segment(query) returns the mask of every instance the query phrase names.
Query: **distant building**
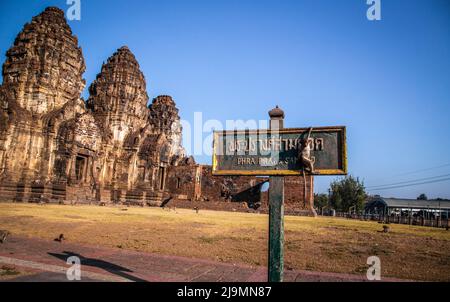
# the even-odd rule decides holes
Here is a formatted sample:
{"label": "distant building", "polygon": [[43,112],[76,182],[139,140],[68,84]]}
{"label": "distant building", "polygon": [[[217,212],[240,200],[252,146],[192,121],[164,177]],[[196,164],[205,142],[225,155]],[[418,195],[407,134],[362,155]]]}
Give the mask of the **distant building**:
{"label": "distant building", "polygon": [[365,206],[365,214],[389,215],[390,216],[396,215],[405,216],[410,216],[433,217],[440,217],[448,219],[450,210],[450,201],[438,200],[421,200],[407,199],[385,198],[377,196],[370,199]]}

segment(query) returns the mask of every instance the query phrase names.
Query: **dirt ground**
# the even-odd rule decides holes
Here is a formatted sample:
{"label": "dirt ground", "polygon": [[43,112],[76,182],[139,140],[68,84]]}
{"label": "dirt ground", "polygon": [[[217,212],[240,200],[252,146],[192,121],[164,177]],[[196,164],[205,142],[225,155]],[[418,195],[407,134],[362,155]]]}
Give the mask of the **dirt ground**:
{"label": "dirt ground", "polygon": [[[97,246],[113,247],[169,255],[207,259],[230,263],[238,263],[262,266],[267,264],[268,219],[266,215],[226,212],[200,211],[199,215],[194,210],[178,209],[169,211],[158,208],[145,208],[39,205],[24,204],[0,204],[0,230],[7,230],[16,235],[52,240],[62,233],[68,241]],[[285,268],[289,270],[293,269],[340,273],[363,274],[367,271],[367,258],[371,256],[379,256],[382,263],[382,276],[414,280],[437,281],[450,281],[450,232],[442,229],[401,225],[391,225],[391,233],[382,233],[382,225],[375,222],[370,222],[331,218],[285,217]]]}
{"label": "dirt ground", "polygon": [[27,276],[31,273],[25,269],[19,267],[8,265],[0,265],[0,282],[6,281],[19,277]]}

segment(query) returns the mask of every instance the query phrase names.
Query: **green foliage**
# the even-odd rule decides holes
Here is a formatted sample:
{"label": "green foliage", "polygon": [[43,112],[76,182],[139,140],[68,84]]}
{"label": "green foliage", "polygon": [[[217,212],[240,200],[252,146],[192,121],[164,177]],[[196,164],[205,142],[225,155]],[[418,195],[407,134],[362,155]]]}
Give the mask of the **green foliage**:
{"label": "green foliage", "polygon": [[426,194],[422,194],[416,199],[419,200],[428,200],[428,198]]}
{"label": "green foliage", "polygon": [[314,197],[314,203],[316,208],[320,210],[321,210],[325,207],[329,205],[329,198],[327,194],[315,194]]}
{"label": "green foliage", "polygon": [[350,210],[358,212],[362,211],[364,207],[364,203],[367,196],[365,189],[364,183],[359,180],[359,178],[356,178],[350,175],[340,180],[337,180],[331,183],[329,200],[331,207],[340,212],[349,212]]}

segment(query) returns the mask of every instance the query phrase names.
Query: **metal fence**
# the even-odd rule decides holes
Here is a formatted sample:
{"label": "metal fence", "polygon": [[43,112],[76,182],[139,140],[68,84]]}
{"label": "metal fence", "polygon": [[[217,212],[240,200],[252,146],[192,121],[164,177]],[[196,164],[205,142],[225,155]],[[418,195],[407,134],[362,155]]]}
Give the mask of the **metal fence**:
{"label": "metal fence", "polygon": [[373,214],[358,214],[340,213],[336,213],[336,217],[368,221],[377,221],[381,223],[392,224],[401,224],[418,226],[422,226],[440,228],[444,228],[449,229],[450,225],[449,223],[449,219],[445,218],[437,217],[433,219],[427,219],[423,217],[417,216],[401,216],[397,215],[393,216],[389,216]]}

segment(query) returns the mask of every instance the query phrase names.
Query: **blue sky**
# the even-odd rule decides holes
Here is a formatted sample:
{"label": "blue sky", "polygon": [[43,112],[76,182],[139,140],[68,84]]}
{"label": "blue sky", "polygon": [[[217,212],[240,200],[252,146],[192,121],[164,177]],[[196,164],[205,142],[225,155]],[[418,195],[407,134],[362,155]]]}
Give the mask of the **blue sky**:
{"label": "blue sky", "polygon": [[[370,22],[366,17],[368,6],[365,0],[312,0],[304,1],[234,0],[198,1],[168,0],[162,1],[136,0],[122,1],[81,0],[81,20],[69,22],[83,49],[87,70],[84,76],[89,86],[103,63],[119,46],[128,45],[136,56],[146,77],[150,98],[164,93],[173,96],[179,108],[182,119],[193,122],[194,112],[203,112],[203,120],[216,119],[224,123],[228,119],[256,120],[267,119],[267,111],[278,104],[286,111],[286,127],[346,125],[348,130],[349,171],[364,180],[368,187],[409,181],[450,174],[450,0],[381,0],[383,20]],[[68,10],[65,0],[32,0],[12,1],[0,0],[0,44],[1,60],[26,22],[50,5]],[[450,181],[379,191],[369,191],[380,195],[413,198],[424,192],[430,197],[450,198]],[[331,177],[316,177],[316,192],[326,192]],[[209,164],[210,156],[198,156],[197,161]],[[82,96],[88,97],[87,89]]]}

